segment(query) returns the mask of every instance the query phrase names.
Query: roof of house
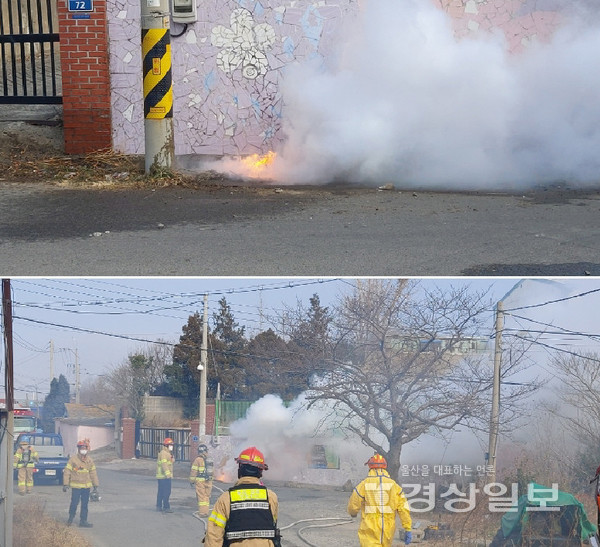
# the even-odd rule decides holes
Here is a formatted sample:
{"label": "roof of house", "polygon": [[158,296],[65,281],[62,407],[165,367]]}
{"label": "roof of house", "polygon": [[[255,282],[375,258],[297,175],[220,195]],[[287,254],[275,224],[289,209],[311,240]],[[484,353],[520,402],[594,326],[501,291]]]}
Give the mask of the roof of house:
{"label": "roof of house", "polygon": [[61,422],[84,425],[113,425],[115,414],[115,409],[114,405],[86,405],[74,403],[65,403],[66,414],[64,418],[60,418]]}
{"label": "roof of house", "polygon": [[88,405],[73,403],[65,403],[66,413],[66,418],[98,418],[103,417],[111,419],[115,416],[115,409],[114,405],[104,405],[100,404],[96,405]]}

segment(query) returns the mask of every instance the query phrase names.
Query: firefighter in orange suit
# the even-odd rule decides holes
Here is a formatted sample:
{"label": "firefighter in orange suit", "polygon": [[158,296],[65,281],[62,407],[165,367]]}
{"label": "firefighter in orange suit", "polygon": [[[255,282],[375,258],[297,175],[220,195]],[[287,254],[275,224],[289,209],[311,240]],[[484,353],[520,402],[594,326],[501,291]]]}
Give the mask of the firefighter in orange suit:
{"label": "firefighter in orange suit", "polygon": [[96,494],[99,483],[95,465],[90,455],[88,454],[90,446],[89,440],[80,440],[77,444],[78,453],[70,458],[63,472],[63,491],[65,492],[71,487],[71,499],[67,524],[71,525],[75,516],[79,502],[81,502],[79,527],[92,527],[92,524],[88,522],[88,504],[90,497],[90,490],[93,486],[93,490]]}
{"label": "firefighter in orange suit", "polygon": [[21,496],[32,492],[34,483],[33,475],[35,468],[35,463],[40,460],[38,454],[33,446],[29,445],[29,437],[23,437],[14,455],[13,466],[17,471],[18,491]]}
{"label": "firefighter in orange suit", "polygon": [[174,447],[174,443],[172,439],[168,437],[163,441],[163,447],[159,453],[157,459],[157,467],[156,476],[158,483],[156,506],[156,510],[165,513],[174,513],[170,506],[171,483],[173,475],[173,465],[175,459],[173,453]]}
{"label": "firefighter in orange suit", "polygon": [[221,495],[216,502],[208,520],[205,540],[205,547],[221,547],[226,544],[242,547],[280,547],[281,543],[277,527],[278,501],[276,494],[261,483],[262,471],[268,469],[262,453],[255,447],[250,447],[240,453],[239,457],[235,459],[238,464],[238,480],[235,485]]}
{"label": "firefighter in orange suit", "polygon": [[349,514],[354,518],[361,510],[361,521],[358,532],[360,547],[391,547],[394,535],[396,514],[398,514],[405,532],[404,544],[409,545],[412,540],[412,521],[410,516],[409,505],[401,487],[391,478],[387,470],[387,462],[381,455],[376,454],[365,463],[369,468],[368,476],[353,491],[349,500],[347,509]]}
{"label": "firefighter in orange suit", "polygon": [[205,517],[209,515],[210,496],[213,483],[213,463],[208,457],[208,447],[203,443],[198,446],[198,455],[192,464],[189,478],[191,486],[195,486],[198,508],[198,512],[199,516]]}

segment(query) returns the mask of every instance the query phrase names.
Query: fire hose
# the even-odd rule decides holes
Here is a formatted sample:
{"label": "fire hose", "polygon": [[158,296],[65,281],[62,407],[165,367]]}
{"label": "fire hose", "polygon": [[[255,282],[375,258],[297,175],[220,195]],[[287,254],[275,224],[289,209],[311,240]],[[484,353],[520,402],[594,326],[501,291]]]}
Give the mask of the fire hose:
{"label": "fire hose", "polygon": [[303,537],[302,532],[309,529],[316,528],[321,528],[337,526],[353,522],[354,519],[347,517],[324,517],[320,518],[304,519],[294,522],[284,527],[280,528],[281,531],[292,528],[292,527],[305,522],[326,521],[340,521],[342,522],[337,522],[325,524],[314,524],[303,527],[296,531],[296,533],[299,539],[311,547],[321,547],[310,542],[305,538]]}
{"label": "fire hose", "polygon": [[203,524],[204,532],[205,534],[206,532],[206,530],[207,524],[204,518],[203,518],[199,515],[198,511],[196,511],[192,513],[193,517],[197,519]]}
{"label": "fire hose", "polygon": [[[340,521],[326,524],[313,524],[303,527],[296,531],[298,538],[303,542],[310,547],[321,547],[310,542],[301,535],[306,530],[314,528],[321,528],[337,526],[353,522],[354,519],[347,517],[322,517],[318,518],[303,519],[293,522],[285,527],[281,527],[280,531],[286,530],[303,523],[321,521]],[[201,522],[202,522],[204,528],[204,532],[206,532],[206,521],[199,515],[198,511],[193,512],[193,516]],[[213,487],[223,492],[223,490],[215,486]]]}

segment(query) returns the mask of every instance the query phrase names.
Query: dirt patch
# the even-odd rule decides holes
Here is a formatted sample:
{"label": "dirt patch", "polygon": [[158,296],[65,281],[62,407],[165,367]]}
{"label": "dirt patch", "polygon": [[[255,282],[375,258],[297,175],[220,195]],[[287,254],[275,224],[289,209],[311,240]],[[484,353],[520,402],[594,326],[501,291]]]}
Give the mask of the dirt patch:
{"label": "dirt patch", "polygon": [[202,189],[205,194],[227,190],[259,196],[276,192],[293,198],[309,194],[344,194],[361,189],[342,185],[281,187],[269,181],[250,181],[232,177],[213,171],[198,172],[167,170],[150,174],[145,174],[145,158],[141,156],[119,154],[108,150],[82,155],[65,155],[64,150],[64,134],[62,124],[62,107],[54,105],[23,106],[15,105],[0,105],[0,184],[47,184],[64,189],[105,190],[176,187],[192,189]]}
{"label": "dirt patch", "polygon": [[0,105],[0,181],[7,183],[11,182],[46,183],[69,188],[103,188],[175,186],[191,186],[228,183],[226,177],[214,172],[204,173],[197,175],[185,175],[168,171],[146,175],[143,156],[135,156],[119,154],[107,150],[84,155],[65,155],[64,150],[64,135],[62,123],[62,108],[58,106],[38,106]]}

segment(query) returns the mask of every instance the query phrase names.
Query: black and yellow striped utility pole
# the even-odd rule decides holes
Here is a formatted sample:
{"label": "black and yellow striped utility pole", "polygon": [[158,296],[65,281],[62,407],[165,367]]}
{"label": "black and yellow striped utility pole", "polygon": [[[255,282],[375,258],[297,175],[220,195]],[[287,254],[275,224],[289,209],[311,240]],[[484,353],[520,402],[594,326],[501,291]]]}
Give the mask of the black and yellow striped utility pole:
{"label": "black and yellow striped utility pole", "polygon": [[169,0],[141,0],[142,53],[143,67],[144,117],[145,141],[145,167],[146,173],[154,172],[161,169],[168,169],[172,167],[174,155],[173,126],[173,95],[171,61]]}

